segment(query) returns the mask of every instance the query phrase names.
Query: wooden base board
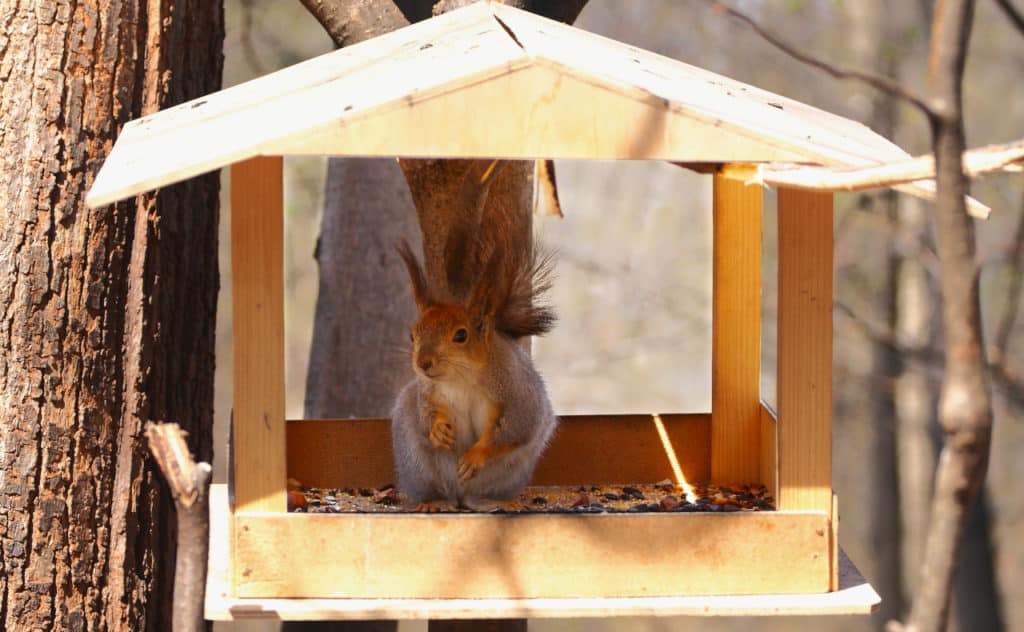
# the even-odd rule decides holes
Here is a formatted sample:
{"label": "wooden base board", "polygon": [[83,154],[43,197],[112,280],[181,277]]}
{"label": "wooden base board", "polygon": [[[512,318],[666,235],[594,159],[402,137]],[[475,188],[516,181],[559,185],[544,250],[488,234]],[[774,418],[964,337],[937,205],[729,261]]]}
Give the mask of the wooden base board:
{"label": "wooden base board", "polygon": [[[230,596],[232,571],[230,557],[229,512],[225,485],[215,485],[211,490],[211,520],[209,570],[207,580],[205,615],[209,620],[250,620],[254,619],[299,620],[436,619],[649,616],[819,615],[868,614],[877,610],[880,598],[841,550],[839,554],[839,591],[821,594],[657,597],[509,599],[407,599],[385,598],[373,599],[327,598],[318,599],[238,598]],[[296,542],[295,546],[309,546],[310,543]],[[288,551],[279,551],[282,557],[288,557]]]}
{"label": "wooden base board", "polygon": [[[683,478],[690,482],[702,482],[710,479],[710,414],[636,414],[632,415],[562,415],[559,428],[537,467],[531,485],[555,485],[637,483]],[[287,424],[287,475],[310,487],[378,487],[394,481],[389,419],[316,419],[312,420],[290,420]],[[753,483],[758,481],[718,481]]]}
{"label": "wooden base board", "polygon": [[461,598],[522,598],[621,597],[720,594],[758,594],[828,592],[831,574],[830,549],[831,533],[827,513],[738,512],[732,513],[542,514],[517,515],[469,514],[299,514],[241,513],[235,515],[235,594],[240,597]]}

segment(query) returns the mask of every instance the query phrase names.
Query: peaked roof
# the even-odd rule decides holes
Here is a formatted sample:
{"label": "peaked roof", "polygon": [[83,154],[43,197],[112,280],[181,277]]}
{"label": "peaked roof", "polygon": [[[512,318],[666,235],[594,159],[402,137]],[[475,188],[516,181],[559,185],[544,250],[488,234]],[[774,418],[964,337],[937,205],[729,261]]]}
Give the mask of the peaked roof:
{"label": "peaked roof", "polygon": [[[109,203],[259,155],[330,155],[604,159],[656,159],[683,162],[791,162],[856,167],[909,158],[906,152],[861,124],[711,72],[504,5],[480,2],[197,99],[126,124],[86,198],[90,207]],[[929,183],[920,183],[907,191],[926,196]]]}

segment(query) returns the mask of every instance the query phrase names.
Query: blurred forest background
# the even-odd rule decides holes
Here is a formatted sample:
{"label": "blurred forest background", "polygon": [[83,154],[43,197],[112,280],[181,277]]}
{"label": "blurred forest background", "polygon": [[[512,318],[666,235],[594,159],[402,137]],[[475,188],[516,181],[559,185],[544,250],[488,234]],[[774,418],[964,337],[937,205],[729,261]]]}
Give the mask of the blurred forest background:
{"label": "blurred forest background", "polygon": [[[763,629],[877,630],[906,611],[919,573],[934,463],[940,438],[934,419],[942,362],[937,263],[927,204],[899,194],[846,195],[836,197],[834,436],[834,485],[840,500],[842,546],[882,596],[882,612],[871,618],[728,620],[651,619],[531,621],[531,631],[612,630]],[[537,219],[538,238],[560,252],[554,299],[562,325],[533,347],[558,413],[702,411],[710,409],[710,326],[711,252],[710,179],[666,164],[561,162],[556,166],[565,219]],[[964,631],[1024,630],[1024,458],[1024,324],[1018,318],[1024,260],[1024,177],[1004,174],[975,182],[972,193],[995,210],[990,220],[978,223],[978,256],[983,265],[981,296],[996,415],[992,457],[984,497],[974,510],[960,570],[952,626]],[[698,0],[590,1],[576,25],[861,121],[916,155],[931,150],[927,124],[918,112],[856,82],[838,82],[779,53],[747,28],[713,13]],[[929,0],[738,0],[732,4],[799,47],[835,63],[887,74],[924,93],[930,10]],[[286,164],[287,415],[301,418],[317,288],[316,246],[322,209],[326,159],[290,159]],[[965,79],[965,111],[969,147],[1020,138],[1024,129],[1024,41],[992,1],[979,1]],[[297,1],[227,0],[224,84],[230,86],[333,49],[329,37]],[[230,267],[227,250],[228,200],[223,199],[216,419],[227,420],[231,399]],[[766,399],[774,402],[774,196],[767,192],[765,231],[763,386]],[[218,624],[217,629],[275,630],[275,626]],[[401,624],[403,632],[427,629],[423,622]],[[225,446],[225,424],[220,423],[215,446]],[[224,461],[215,469],[218,481],[224,480]]]}

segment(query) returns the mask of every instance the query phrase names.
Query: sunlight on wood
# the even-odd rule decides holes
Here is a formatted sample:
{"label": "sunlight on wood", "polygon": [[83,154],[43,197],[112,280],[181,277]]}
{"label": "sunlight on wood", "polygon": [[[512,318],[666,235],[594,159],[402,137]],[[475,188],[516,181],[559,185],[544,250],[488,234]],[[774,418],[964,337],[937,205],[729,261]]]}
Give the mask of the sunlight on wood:
{"label": "sunlight on wood", "polygon": [[681,490],[685,495],[687,502],[696,503],[697,499],[692,487],[686,479],[661,417],[657,414],[653,414],[652,419],[666,455],[670,463],[676,483],[677,488]]}

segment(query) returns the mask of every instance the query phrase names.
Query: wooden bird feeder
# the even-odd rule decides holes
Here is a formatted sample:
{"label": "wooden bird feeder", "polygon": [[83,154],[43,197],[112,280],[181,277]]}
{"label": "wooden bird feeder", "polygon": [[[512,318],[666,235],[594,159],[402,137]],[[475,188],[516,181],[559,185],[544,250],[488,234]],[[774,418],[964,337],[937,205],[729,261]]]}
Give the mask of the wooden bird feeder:
{"label": "wooden bird feeder", "polygon": [[[704,70],[499,4],[479,3],[126,124],[88,196],[90,206],[103,205],[230,165],[234,365],[233,504],[222,487],[214,490],[207,614],[210,619],[457,618],[679,614],[792,614],[869,613],[880,600],[841,552],[837,540],[838,518],[831,480],[833,195],[785,188],[778,192],[778,323],[777,412],[762,404],[759,390],[762,190],[731,178],[721,166],[776,162],[864,167],[908,155],[860,124]],[[702,414],[568,416],[536,473],[534,485],[652,482],[682,476],[691,481],[763,483],[772,491],[776,512],[557,515],[287,514],[286,479],[330,487],[378,486],[393,479],[387,419],[285,421],[282,232],[282,156],[309,155],[665,160],[712,171],[714,212],[712,411]]]}

